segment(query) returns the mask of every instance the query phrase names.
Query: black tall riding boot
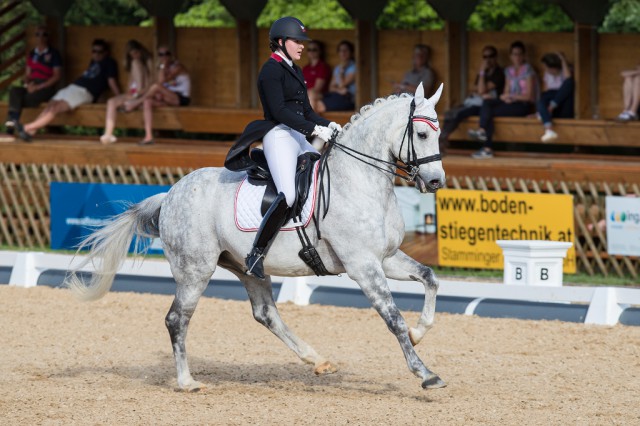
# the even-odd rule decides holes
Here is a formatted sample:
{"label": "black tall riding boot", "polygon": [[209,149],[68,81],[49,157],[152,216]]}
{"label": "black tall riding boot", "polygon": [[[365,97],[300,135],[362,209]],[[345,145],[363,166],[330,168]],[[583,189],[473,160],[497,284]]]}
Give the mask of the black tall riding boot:
{"label": "black tall riding boot", "polygon": [[274,238],[286,221],[289,208],[286,202],[286,199],[283,193],[279,193],[264,216],[254,242],[252,251],[246,256],[245,263],[248,269],[246,274],[255,276],[260,279],[265,279],[263,264],[263,260]]}

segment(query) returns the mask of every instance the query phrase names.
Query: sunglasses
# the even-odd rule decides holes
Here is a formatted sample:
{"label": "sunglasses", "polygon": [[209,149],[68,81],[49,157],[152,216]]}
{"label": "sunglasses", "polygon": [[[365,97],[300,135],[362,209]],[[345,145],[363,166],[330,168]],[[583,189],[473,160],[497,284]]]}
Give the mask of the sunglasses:
{"label": "sunglasses", "polygon": [[491,59],[496,57],[496,55],[491,54],[489,55],[483,55],[483,59]]}
{"label": "sunglasses", "polygon": [[160,56],[170,56],[171,54],[171,53],[167,51],[168,52],[159,52],[157,53],[159,57]]}
{"label": "sunglasses", "polygon": [[99,54],[103,54],[105,51],[101,49],[92,49],[92,53]]}
{"label": "sunglasses", "polygon": [[44,32],[36,32],[35,35],[37,37],[48,37],[48,33]]}

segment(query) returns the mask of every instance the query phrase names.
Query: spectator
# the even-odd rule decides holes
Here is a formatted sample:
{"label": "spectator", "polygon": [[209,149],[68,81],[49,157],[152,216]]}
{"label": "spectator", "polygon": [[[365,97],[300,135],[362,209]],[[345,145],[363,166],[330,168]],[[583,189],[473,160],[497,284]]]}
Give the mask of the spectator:
{"label": "spectator", "polygon": [[5,124],[7,133],[13,134],[23,108],[28,107],[38,107],[41,103],[49,100],[55,93],[57,84],[61,76],[62,60],[59,52],[49,45],[49,35],[45,26],[38,26],[35,31],[36,47],[27,55],[24,87],[12,87],[9,94],[9,102],[7,118]]}
{"label": "spectator", "polygon": [[23,126],[17,122],[18,137],[29,143],[37,130],[45,126],[53,120],[57,114],[72,110],[81,105],[93,102],[109,87],[115,94],[119,94],[119,88],[117,82],[117,64],[109,55],[109,47],[104,39],[95,39],[92,44],[92,56],[87,70],[72,84],[58,91],[46,107],[34,121]]}
{"label": "spectator", "polygon": [[506,82],[504,90],[499,100],[488,99],[483,101],[480,112],[480,129],[469,129],[469,136],[475,140],[482,141],[485,145],[471,156],[475,159],[493,158],[492,137],[494,129],[493,118],[499,116],[525,116],[532,112],[536,89],[536,80],[535,71],[526,61],[524,44],[518,40],[510,45],[510,59],[512,63],[505,71]]}
{"label": "spectator", "polygon": [[429,65],[431,53],[429,46],[422,44],[417,44],[414,48],[412,69],[406,72],[401,83],[393,83],[393,89],[394,93],[415,93],[418,85],[422,82],[425,93],[431,93],[433,88],[434,80],[435,80],[433,71]]}
{"label": "spectator", "polygon": [[537,103],[537,111],[544,125],[545,131],[541,138],[541,142],[548,143],[557,139],[558,135],[552,128],[552,118],[572,118],[574,115],[574,81],[570,67],[562,53],[546,53],[542,59],[544,70],[543,81],[545,90],[541,93],[540,98]]}
{"label": "spectator", "polygon": [[307,48],[309,63],[304,66],[302,70],[305,81],[307,87],[307,91],[311,107],[316,111],[318,101],[327,93],[331,76],[331,67],[325,62],[324,45],[321,41],[313,40],[307,44]]}
{"label": "spectator", "polygon": [[618,115],[616,119],[617,121],[628,122],[626,121],[638,120],[638,114],[640,110],[640,62],[635,69],[622,71],[621,75],[623,78],[623,112]]}
{"label": "spectator", "polygon": [[498,65],[497,58],[497,49],[493,46],[484,46],[482,53],[482,60],[478,70],[475,81],[475,91],[466,98],[463,104],[450,110],[445,113],[445,118],[440,137],[441,151],[448,143],[448,137],[458,126],[461,121],[468,117],[479,115],[482,104],[484,100],[497,99],[504,90],[505,80],[505,74],[503,69]]}
{"label": "spectator", "polygon": [[355,83],[356,73],[356,67],[354,59],[354,46],[350,41],[343,40],[338,45],[337,50],[340,63],[334,68],[331,81],[329,88],[329,92],[325,94],[322,100],[317,102],[317,112],[332,111],[346,111],[355,109],[355,99],[356,87]]}
{"label": "spectator", "polygon": [[151,84],[153,64],[152,54],[141,43],[136,40],[129,40],[126,46],[125,69],[129,74],[128,89],[127,93],[121,94],[110,98],[107,102],[105,129],[104,133],[100,138],[101,143],[106,144],[114,143],[118,140],[113,134],[115,126],[117,109],[121,109],[128,101],[136,99],[144,94]]}
{"label": "spectator", "polygon": [[153,117],[152,108],[160,106],[186,106],[190,104],[191,81],[190,76],[187,70],[178,60],[173,57],[167,46],[160,46],[157,53],[159,58],[158,73],[157,82],[153,84],[143,96],[129,101],[125,105],[125,111],[131,111],[143,103],[143,114],[145,130],[145,136],[143,140],[138,143],[141,145],[154,144],[153,133]]}

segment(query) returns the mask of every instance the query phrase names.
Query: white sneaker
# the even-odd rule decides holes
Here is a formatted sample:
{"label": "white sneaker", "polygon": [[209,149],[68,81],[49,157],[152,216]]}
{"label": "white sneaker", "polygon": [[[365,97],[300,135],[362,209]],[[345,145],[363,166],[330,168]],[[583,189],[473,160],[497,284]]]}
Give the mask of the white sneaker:
{"label": "white sneaker", "polygon": [[615,120],[617,121],[624,122],[630,121],[634,119],[633,116],[633,114],[628,111],[624,111],[618,115]]}
{"label": "white sneaker", "polygon": [[557,133],[554,131],[550,129],[546,129],[545,132],[541,138],[542,143],[549,143],[555,141],[558,137]]}

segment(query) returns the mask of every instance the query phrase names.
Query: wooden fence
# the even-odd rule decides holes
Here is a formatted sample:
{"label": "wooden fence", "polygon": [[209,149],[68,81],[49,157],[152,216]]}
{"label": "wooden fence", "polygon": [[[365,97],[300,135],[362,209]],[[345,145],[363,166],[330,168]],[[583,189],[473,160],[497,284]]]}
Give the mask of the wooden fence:
{"label": "wooden fence", "polygon": [[[0,163],[0,245],[25,248],[47,248],[50,244],[50,217],[49,186],[50,182],[87,182],[172,185],[192,170],[180,168],[139,167],[84,165],[47,165]],[[638,277],[640,269],[640,257],[608,256],[606,232],[599,225],[605,218],[605,197],[609,195],[634,195],[640,197],[640,184],[623,184],[538,181],[514,178],[476,178],[464,176],[448,176],[448,188],[534,193],[557,193],[573,195],[576,236],[575,243],[578,269],[591,275],[610,275]]]}

